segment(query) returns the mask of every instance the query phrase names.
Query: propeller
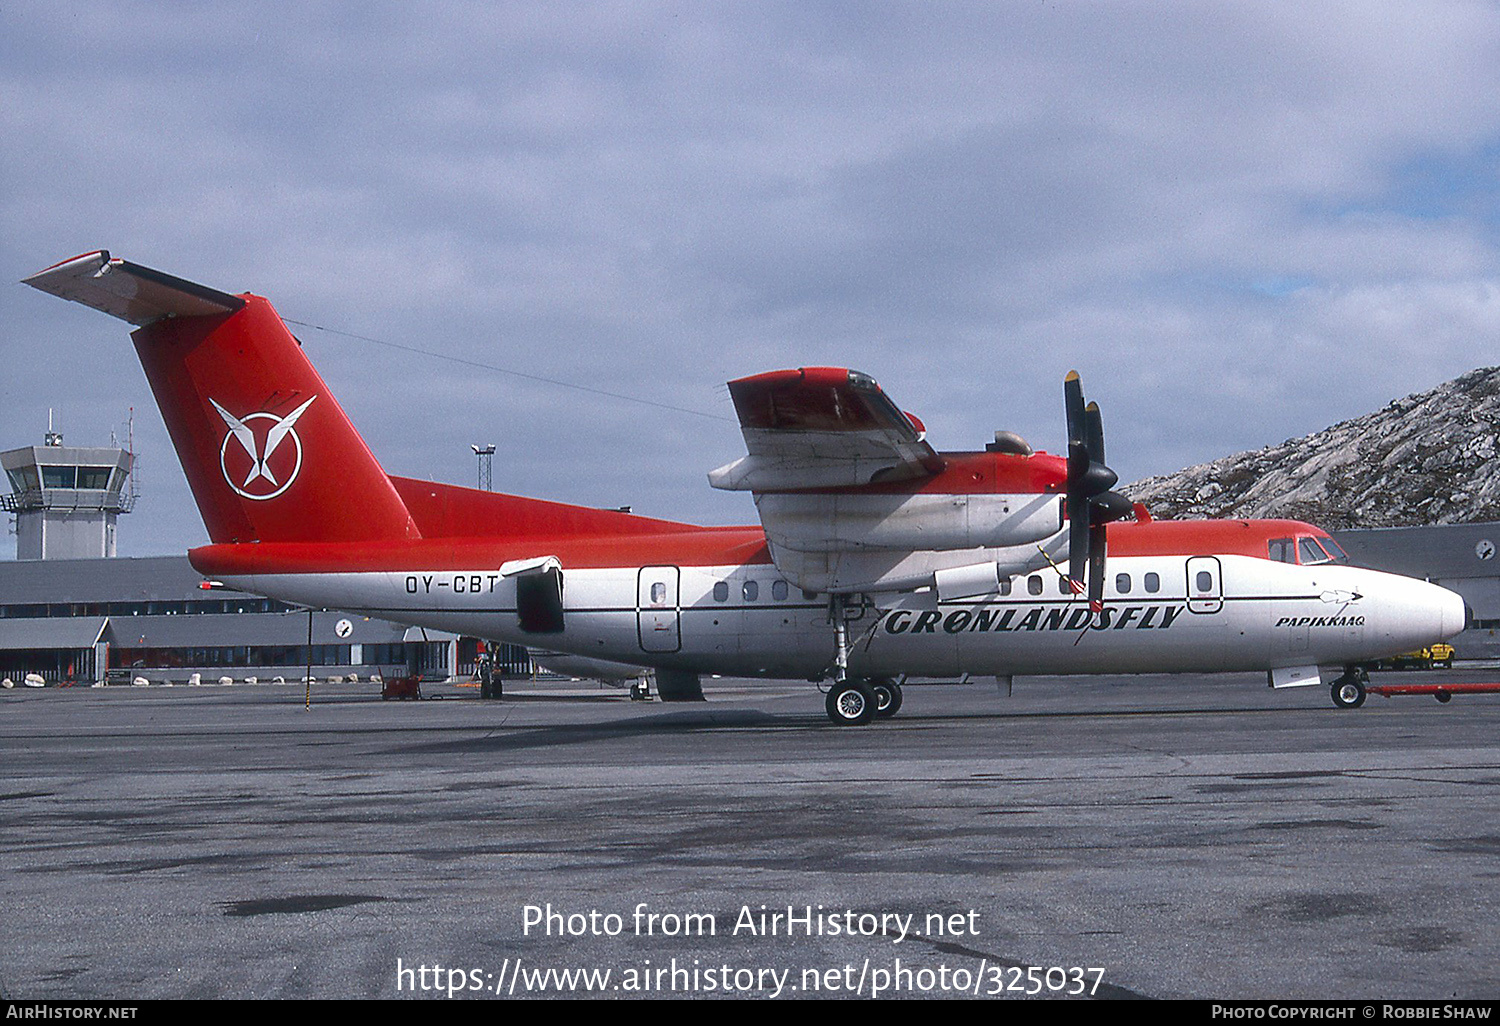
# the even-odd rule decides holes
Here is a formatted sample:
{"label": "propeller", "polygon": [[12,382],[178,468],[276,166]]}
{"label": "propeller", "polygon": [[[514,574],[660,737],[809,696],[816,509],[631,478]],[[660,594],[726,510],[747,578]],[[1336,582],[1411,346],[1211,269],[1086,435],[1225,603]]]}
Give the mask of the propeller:
{"label": "propeller", "polygon": [[1133,507],[1128,497],[1111,490],[1119,478],[1105,463],[1102,417],[1096,403],[1084,404],[1081,382],[1077,371],[1070,371],[1065,380],[1064,391],[1068,438],[1066,508],[1069,524],[1069,577],[1075,593],[1084,593],[1086,581],[1090,607],[1095,611],[1102,609],[1106,554],[1106,523],[1131,515]]}

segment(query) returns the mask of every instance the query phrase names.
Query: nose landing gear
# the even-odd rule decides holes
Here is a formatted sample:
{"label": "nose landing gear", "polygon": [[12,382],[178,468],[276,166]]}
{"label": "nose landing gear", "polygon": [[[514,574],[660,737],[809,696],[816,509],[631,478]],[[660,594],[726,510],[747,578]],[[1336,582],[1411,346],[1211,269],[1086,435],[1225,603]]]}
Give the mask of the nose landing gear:
{"label": "nose landing gear", "polygon": [[1345,672],[1331,683],[1331,698],[1336,707],[1348,709],[1358,708],[1364,704],[1367,696],[1366,686],[1369,680],[1368,672],[1361,668],[1352,666],[1345,668]]}

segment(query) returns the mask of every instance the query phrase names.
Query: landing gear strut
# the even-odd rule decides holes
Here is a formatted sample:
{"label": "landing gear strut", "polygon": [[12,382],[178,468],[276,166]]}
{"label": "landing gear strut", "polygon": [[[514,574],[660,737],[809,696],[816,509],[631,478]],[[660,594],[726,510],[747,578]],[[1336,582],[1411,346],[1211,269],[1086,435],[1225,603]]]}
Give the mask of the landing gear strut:
{"label": "landing gear strut", "polygon": [[1343,674],[1331,683],[1331,696],[1335,707],[1351,709],[1362,706],[1366,698],[1366,685],[1368,681],[1368,673],[1361,668],[1351,666],[1346,668]]}

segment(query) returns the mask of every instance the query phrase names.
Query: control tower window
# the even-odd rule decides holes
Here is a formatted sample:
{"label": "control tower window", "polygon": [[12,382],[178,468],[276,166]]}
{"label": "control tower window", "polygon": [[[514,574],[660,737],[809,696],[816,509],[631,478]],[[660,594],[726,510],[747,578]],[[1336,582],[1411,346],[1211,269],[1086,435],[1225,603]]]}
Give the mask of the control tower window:
{"label": "control tower window", "polygon": [[83,466],[77,468],[77,488],[82,489],[104,490],[108,488],[109,481],[112,468],[106,467]]}
{"label": "control tower window", "polygon": [[71,489],[77,487],[76,466],[41,466],[43,488],[64,488]]}
{"label": "control tower window", "polygon": [[28,491],[34,491],[38,489],[39,483],[35,470],[29,466],[6,471],[13,491],[18,493]]}

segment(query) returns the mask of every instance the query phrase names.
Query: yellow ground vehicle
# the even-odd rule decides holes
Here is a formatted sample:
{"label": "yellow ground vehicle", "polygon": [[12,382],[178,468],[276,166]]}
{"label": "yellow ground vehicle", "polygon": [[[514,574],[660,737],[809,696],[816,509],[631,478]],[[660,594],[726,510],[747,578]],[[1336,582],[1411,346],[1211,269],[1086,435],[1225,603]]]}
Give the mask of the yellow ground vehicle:
{"label": "yellow ground vehicle", "polygon": [[1445,643],[1437,643],[1423,648],[1378,661],[1373,667],[1379,669],[1416,669],[1448,668],[1452,667],[1455,650],[1453,646]]}

